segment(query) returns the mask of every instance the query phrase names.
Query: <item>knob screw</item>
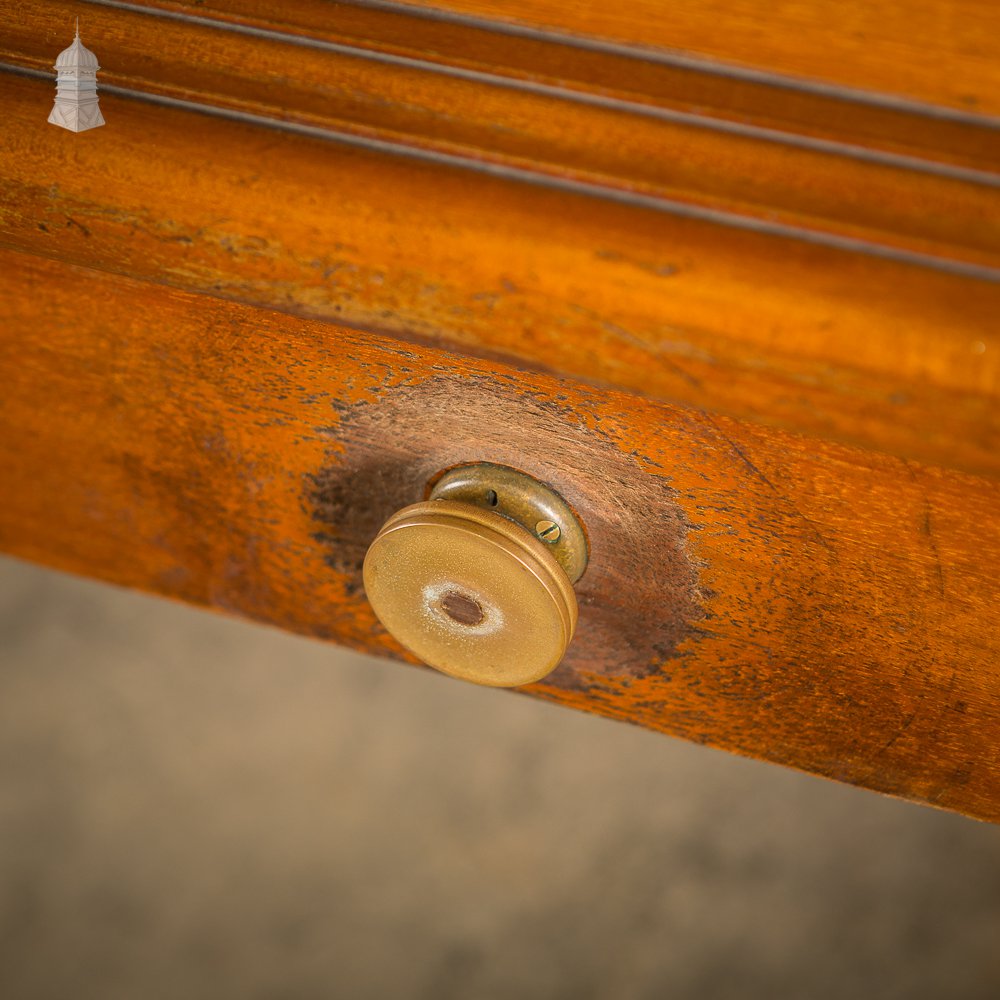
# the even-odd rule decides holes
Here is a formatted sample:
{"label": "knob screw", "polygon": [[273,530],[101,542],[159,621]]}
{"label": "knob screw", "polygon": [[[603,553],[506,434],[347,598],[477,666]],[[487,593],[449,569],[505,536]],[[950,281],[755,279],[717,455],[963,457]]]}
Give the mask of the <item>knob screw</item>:
{"label": "knob screw", "polygon": [[551,544],[559,540],[561,533],[560,527],[554,522],[550,520],[539,520],[535,526],[535,532],[538,537],[544,541]]}

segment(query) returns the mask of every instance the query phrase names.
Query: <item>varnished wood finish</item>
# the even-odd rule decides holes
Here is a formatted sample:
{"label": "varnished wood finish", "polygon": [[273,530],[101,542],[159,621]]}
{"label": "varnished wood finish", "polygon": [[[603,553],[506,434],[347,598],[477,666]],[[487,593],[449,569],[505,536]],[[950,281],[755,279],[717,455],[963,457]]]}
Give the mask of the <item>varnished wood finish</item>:
{"label": "varnished wood finish", "polygon": [[592,541],[591,563],[579,583],[580,628],[564,667],[532,692],[548,699],[979,817],[1000,820],[1000,623],[994,574],[1000,558],[1000,483],[804,438],[429,348],[8,252],[0,255],[0,373],[7,391],[0,398],[0,548],[13,554],[393,656],[402,654],[375,621],[359,585],[364,548],[387,514],[422,492],[436,470],[475,458],[520,467],[555,484],[584,518]]}
{"label": "varnished wood finish", "polygon": [[987,0],[791,0],[778,4],[764,0],[686,0],[666,6],[659,0],[634,0],[618,5],[595,0],[507,0],[501,5],[492,0],[437,0],[432,4],[413,5],[568,33],[574,36],[722,60],[736,66],[887,95],[899,95],[937,105],[990,114],[1000,114],[1000,65],[996,58],[1000,24],[1000,10]]}
{"label": "varnished wood finish", "polygon": [[[879,151],[911,154],[931,162],[995,172],[1000,151],[997,124],[988,115],[910,104],[891,86],[888,93],[842,90],[765,72],[741,73],[737,66],[686,57],[673,50],[615,46],[600,37],[525,31],[509,21],[453,20],[427,5],[329,3],[325,0],[302,0],[277,6],[266,0],[218,0],[196,5],[147,0],[138,9],[153,17],[175,18],[178,25],[225,28],[278,42],[294,40],[317,51],[346,45],[338,54],[423,71],[422,85],[407,94],[407,103],[393,102],[398,110],[417,111],[412,99],[431,86],[428,72],[455,77],[448,117],[469,114],[471,101],[461,100],[462,85],[488,100],[492,88],[507,86],[566,100],[609,104],[622,100],[633,115],[689,113],[705,128],[748,124],[777,131],[772,140],[792,142],[816,138],[839,142],[856,155]],[[39,27],[53,40],[59,31],[51,16],[34,26],[34,35],[18,28],[18,53],[36,53]],[[157,65],[155,75],[149,72],[150,53],[145,53],[146,72],[140,74],[146,87],[177,71],[170,65]],[[336,100],[342,76],[326,73],[312,87],[324,86],[327,98]],[[96,18],[96,26],[121,16],[105,14],[92,4],[80,5],[89,19]],[[192,58],[188,67],[205,84],[206,62]],[[116,54],[123,70],[132,46],[124,37]],[[257,79],[227,60],[227,70]],[[360,99],[353,107],[354,116],[365,115]],[[182,42],[180,50],[195,55],[190,42]],[[369,113],[379,114],[376,102],[368,98]],[[494,132],[503,133],[503,124],[493,121]],[[223,76],[217,72],[212,79],[217,88]],[[364,92],[356,87],[351,91],[358,100]]]}
{"label": "varnished wood finish", "polygon": [[[0,71],[5,119],[0,148],[0,550],[385,655],[404,656],[373,618],[360,582],[363,552],[389,513],[424,497],[432,476],[455,463],[494,460],[553,483],[585,521],[591,545],[576,638],[565,664],[532,692],[544,698],[978,817],[1000,821],[1000,616],[996,584],[1000,542],[1000,8],[967,0],[690,4],[443,0],[435,5],[246,0],[0,3]],[[105,128],[74,135],[45,123],[53,94],[51,65],[76,16],[99,58]]]}
{"label": "varnished wood finish", "polygon": [[59,259],[405,336],[425,338],[669,400],[977,473],[1000,472],[1000,417],[995,403],[1000,382],[1000,283],[683,214],[646,202],[608,198],[336,140],[335,134],[307,135],[106,94],[101,98],[109,126],[80,136],[62,135],[44,122],[52,86],[46,81],[6,75],[7,127],[0,151],[2,235],[5,245]]}

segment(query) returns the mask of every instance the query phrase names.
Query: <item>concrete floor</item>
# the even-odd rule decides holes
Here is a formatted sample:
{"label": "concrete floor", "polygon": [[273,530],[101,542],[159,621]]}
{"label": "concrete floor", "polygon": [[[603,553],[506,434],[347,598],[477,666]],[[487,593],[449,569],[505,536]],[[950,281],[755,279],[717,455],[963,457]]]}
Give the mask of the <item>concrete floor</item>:
{"label": "concrete floor", "polygon": [[387,998],[699,998],[992,998],[1000,997],[1000,829],[722,754],[517,696],[485,689],[0,559],[0,999],[85,1000]]}

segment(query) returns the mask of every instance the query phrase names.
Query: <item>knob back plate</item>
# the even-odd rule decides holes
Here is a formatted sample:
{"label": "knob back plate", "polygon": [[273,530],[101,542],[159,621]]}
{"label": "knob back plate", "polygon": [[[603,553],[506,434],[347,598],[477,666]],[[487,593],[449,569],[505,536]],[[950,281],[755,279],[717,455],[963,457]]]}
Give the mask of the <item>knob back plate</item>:
{"label": "knob back plate", "polygon": [[452,467],[441,474],[433,484],[429,499],[444,499],[464,502],[490,510],[518,523],[540,538],[562,567],[571,583],[576,583],[585,570],[589,555],[587,538],[582,524],[564,498],[552,487],[519,470],[497,464],[483,462]]}

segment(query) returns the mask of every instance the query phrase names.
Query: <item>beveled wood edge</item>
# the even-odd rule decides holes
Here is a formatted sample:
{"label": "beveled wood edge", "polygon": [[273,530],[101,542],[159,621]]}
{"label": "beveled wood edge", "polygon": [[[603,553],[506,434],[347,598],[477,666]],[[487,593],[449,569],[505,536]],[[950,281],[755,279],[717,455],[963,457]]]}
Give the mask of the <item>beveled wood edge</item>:
{"label": "beveled wood edge", "polygon": [[[665,212],[895,260],[988,281],[1000,281],[1000,247],[990,229],[991,205],[1000,205],[1000,132],[964,124],[960,132],[989,135],[999,156],[988,160],[991,171],[940,163],[921,155],[903,155],[867,146],[822,139],[797,132],[722,120],[713,115],[658,108],[632,101],[377,51],[355,42],[345,44],[135,4],[102,4],[114,19],[122,19],[120,47],[104,54],[101,89],[128,97],[241,120],[259,125],[497,174],[520,182],[548,185]],[[349,118],[325,115],[314,94],[315,80],[304,79],[282,94],[281,106],[244,96],[240,84],[254,79],[243,66],[262,38],[287,49],[288,72],[295,76],[294,49],[303,45],[332,57],[371,60],[372,73],[403,72],[399,85],[410,86],[409,76],[418,73],[421,88],[444,88],[434,100],[445,103],[457,79],[472,108],[480,91],[490,99],[542,101],[543,113],[532,103],[536,120],[512,147],[502,130],[486,130],[457,105],[458,133],[452,136],[429,134],[427,113],[394,109],[391,127],[369,107],[351,107]],[[626,159],[611,163],[599,137],[589,141],[585,130],[594,124],[583,117],[574,149],[560,150],[558,136],[547,136],[541,123],[569,115],[569,132],[577,108],[580,114],[599,113],[625,135],[635,127],[647,130],[644,146],[676,142],[675,129],[689,136],[700,157],[724,165],[717,151],[732,143],[734,167],[719,166],[719,175],[664,176],[637,174]],[[128,18],[159,19],[191,29],[229,32],[236,48],[225,64],[208,71],[196,54],[182,51],[148,77],[114,71],[115,57],[141,61],[142,46],[132,51]],[[6,70],[50,77],[51,54],[41,38],[56,31],[57,17],[45,6],[29,0],[23,16],[32,33],[9,25],[0,30],[0,57]],[[739,164],[765,158],[775,178],[817,173],[809,195],[795,194],[776,180],[748,198],[732,194]],[[885,183],[894,191],[912,186],[912,207],[899,219],[882,215]],[[839,191],[846,186],[858,192],[863,204],[848,218],[839,218]],[[817,120],[844,121],[844,109],[814,108]],[[913,129],[923,136],[930,118]],[[519,148],[526,140],[534,151],[527,155]],[[816,204],[814,191],[826,191]]]}

